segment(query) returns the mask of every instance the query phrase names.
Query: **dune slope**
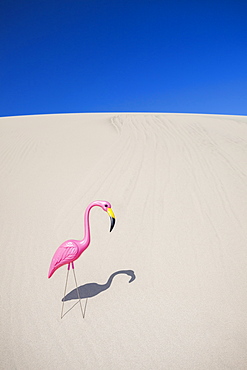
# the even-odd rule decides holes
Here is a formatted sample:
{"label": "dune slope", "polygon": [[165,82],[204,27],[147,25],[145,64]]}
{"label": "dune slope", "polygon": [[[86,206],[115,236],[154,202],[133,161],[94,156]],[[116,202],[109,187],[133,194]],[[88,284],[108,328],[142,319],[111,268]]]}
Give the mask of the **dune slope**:
{"label": "dune slope", "polygon": [[[117,369],[189,369],[247,369],[247,250],[246,246],[247,194],[247,117],[236,116],[155,114],[110,114],[77,114],[0,118],[1,226],[1,288],[0,341],[1,369]],[[51,259],[57,247],[67,239],[81,239],[83,235],[83,214],[87,204],[96,199],[110,200],[117,219],[114,231],[109,234],[109,219],[101,209],[93,209],[90,216],[92,239],[90,246],[75,264],[78,284],[84,303],[88,295],[85,320],[81,315],[78,303],[61,320],[60,315],[67,266],[60,268],[48,281],[47,274]],[[65,304],[65,312],[75,303],[73,276],[71,274]]]}

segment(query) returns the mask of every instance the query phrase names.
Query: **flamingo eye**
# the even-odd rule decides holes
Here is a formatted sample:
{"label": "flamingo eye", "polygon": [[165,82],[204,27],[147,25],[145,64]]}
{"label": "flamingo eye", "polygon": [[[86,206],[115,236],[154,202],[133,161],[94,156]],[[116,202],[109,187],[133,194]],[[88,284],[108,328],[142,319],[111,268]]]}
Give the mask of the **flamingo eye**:
{"label": "flamingo eye", "polygon": [[108,206],[106,203],[105,205],[106,209]]}

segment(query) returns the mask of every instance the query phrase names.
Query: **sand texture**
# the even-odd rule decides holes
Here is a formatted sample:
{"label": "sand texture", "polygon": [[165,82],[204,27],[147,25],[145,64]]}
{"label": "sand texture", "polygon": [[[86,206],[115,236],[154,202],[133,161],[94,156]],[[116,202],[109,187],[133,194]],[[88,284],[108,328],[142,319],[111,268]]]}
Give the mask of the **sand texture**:
{"label": "sand texture", "polygon": [[[1,224],[0,353],[0,368],[24,370],[76,369],[91,370],[186,370],[247,369],[247,117],[235,116],[172,114],[77,114],[9,117],[0,119]],[[67,267],[63,266],[48,280],[47,275],[52,256],[59,245],[66,239],[83,239],[83,215],[87,204],[97,199],[110,201],[117,220],[113,233],[109,233],[109,217],[99,208],[93,208],[90,217],[92,238],[90,246],[75,263],[78,284],[84,303],[89,296],[84,320],[78,303],[61,319],[60,315]],[[72,272],[68,286],[68,299],[64,306],[66,312],[76,301]]]}

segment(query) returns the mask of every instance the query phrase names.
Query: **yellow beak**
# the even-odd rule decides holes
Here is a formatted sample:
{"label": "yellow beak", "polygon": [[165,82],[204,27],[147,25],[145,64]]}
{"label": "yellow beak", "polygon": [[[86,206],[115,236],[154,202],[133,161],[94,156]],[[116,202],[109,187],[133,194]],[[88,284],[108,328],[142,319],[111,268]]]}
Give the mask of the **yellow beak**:
{"label": "yellow beak", "polygon": [[110,233],[113,229],[115,224],[115,217],[114,213],[110,207],[109,209],[108,207],[107,212],[110,217],[111,223],[110,229]]}

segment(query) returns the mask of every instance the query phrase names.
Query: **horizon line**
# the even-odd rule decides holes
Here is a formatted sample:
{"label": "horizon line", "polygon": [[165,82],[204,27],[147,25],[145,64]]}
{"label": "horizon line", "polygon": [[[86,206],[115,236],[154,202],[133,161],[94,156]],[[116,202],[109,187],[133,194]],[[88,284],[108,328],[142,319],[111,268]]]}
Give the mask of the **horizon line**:
{"label": "horizon line", "polygon": [[88,114],[93,115],[103,114],[107,115],[112,114],[128,114],[126,115],[133,114],[157,114],[178,115],[188,115],[219,116],[230,116],[247,117],[247,115],[239,114],[232,114],[212,113],[188,113],[168,112],[148,112],[143,111],[143,112],[139,111],[127,112],[121,111],[117,112],[112,111],[108,112],[90,112],[64,113],[50,113],[30,114],[10,115],[4,116],[0,116],[0,119],[4,118],[25,117],[30,117],[35,116],[35,117],[39,116],[68,115],[84,115]]}

